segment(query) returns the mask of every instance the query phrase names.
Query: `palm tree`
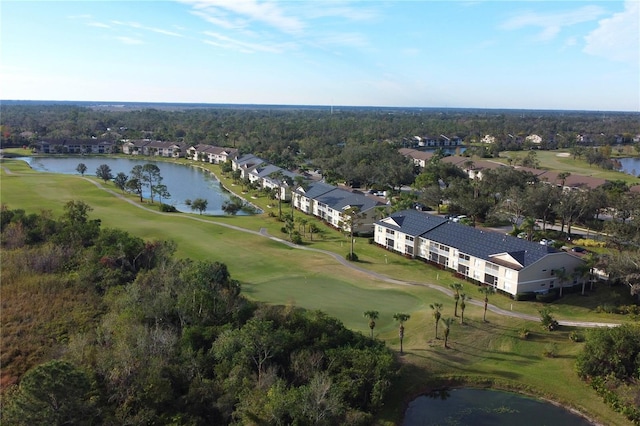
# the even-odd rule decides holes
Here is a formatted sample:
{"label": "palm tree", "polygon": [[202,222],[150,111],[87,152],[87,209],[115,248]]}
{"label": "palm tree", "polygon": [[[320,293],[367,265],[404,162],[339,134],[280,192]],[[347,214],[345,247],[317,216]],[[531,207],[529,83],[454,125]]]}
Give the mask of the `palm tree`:
{"label": "palm tree", "polygon": [[379,318],[379,312],[374,310],[368,310],[370,311],[365,311],[363,315],[364,317],[369,319],[369,327],[371,331],[371,337],[373,340],[373,334],[376,324],[375,320]]}
{"label": "palm tree", "polygon": [[583,258],[584,263],[580,265],[574,270],[573,275],[576,278],[582,281],[582,287],[581,294],[584,296],[587,279],[592,283],[593,279],[593,270],[595,267],[597,261],[596,256],[592,253],[590,253]]}
{"label": "palm tree", "polygon": [[443,306],[441,303],[433,303],[435,304],[430,304],[430,307],[433,311],[433,315],[435,323],[435,334],[437,340],[438,338],[438,324],[441,318],[441,310]]}
{"label": "palm tree", "polygon": [[461,319],[460,323],[463,324],[464,324],[464,313],[466,306],[466,300],[467,300],[471,299],[465,293],[461,293],[460,296],[460,303],[461,315]]}
{"label": "palm tree", "polygon": [[480,293],[484,295],[484,306],[483,321],[487,322],[486,321],[486,314],[488,306],[489,296],[495,293],[495,288],[491,286],[486,286],[479,289]]}
{"label": "palm tree", "polygon": [[270,173],[269,176],[270,178],[278,184],[277,189],[276,187],[277,194],[279,213],[279,219],[282,220],[282,181],[285,176],[282,169]]}
{"label": "palm tree", "polygon": [[463,284],[459,282],[455,282],[449,285],[449,286],[454,292],[453,296],[455,301],[454,316],[457,317],[458,315],[457,311],[459,299],[461,290],[463,290]]}
{"label": "palm tree", "polygon": [[346,209],[344,213],[345,219],[344,225],[348,226],[349,230],[350,238],[350,256],[349,260],[354,260],[354,230],[359,224],[359,219],[361,218],[360,211],[359,207],[355,206]]}
{"label": "palm tree", "polygon": [[445,328],[444,329],[444,347],[448,349],[448,339],[450,332],[451,325],[454,323],[454,318],[445,318],[442,320]]}
{"label": "palm tree", "polygon": [[404,322],[408,321],[410,319],[410,315],[409,314],[401,313],[395,313],[393,316],[394,320],[398,321],[400,324],[399,328],[400,348],[400,353],[402,356],[403,352],[403,348],[404,328]]}
{"label": "palm tree", "polygon": [[525,218],[522,223],[521,226],[524,232],[526,232],[527,238],[528,241],[532,241],[535,230],[535,228],[536,222],[534,218],[530,217],[525,217]]}
{"label": "palm tree", "polygon": [[563,294],[563,286],[565,282],[569,281],[570,275],[563,266],[562,268],[556,269],[553,271],[559,282],[560,287],[559,296],[561,298]]}

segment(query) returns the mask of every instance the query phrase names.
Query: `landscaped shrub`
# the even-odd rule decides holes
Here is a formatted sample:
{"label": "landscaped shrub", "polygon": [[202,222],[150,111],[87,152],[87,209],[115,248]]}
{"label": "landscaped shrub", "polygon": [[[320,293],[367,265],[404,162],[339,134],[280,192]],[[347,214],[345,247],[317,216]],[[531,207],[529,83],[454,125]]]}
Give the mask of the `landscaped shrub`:
{"label": "landscaped shrub", "polygon": [[178,211],[175,206],[163,203],[162,202],[159,206],[159,210],[162,212],[178,212]]}
{"label": "landscaped shrub", "polygon": [[522,301],[535,300],[536,298],[536,293],[534,292],[526,292],[522,293],[519,293],[514,296],[514,300],[518,301]]}
{"label": "landscaped shrub", "polygon": [[569,333],[569,339],[574,342],[583,342],[585,339],[584,335],[580,332],[576,330],[574,330]]}
{"label": "landscaped shrub", "polygon": [[550,331],[555,331],[558,327],[558,321],[552,316],[550,312],[547,308],[544,308],[539,310],[540,315],[541,319],[541,323],[544,328]]}
{"label": "landscaped shrub", "polygon": [[578,246],[587,247],[605,247],[606,243],[603,241],[597,241],[593,239],[577,239],[572,241],[572,243]]}
{"label": "landscaped shrub", "polygon": [[353,253],[347,253],[346,257],[345,257],[347,260],[355,262],[358,261],[358,257],[356,253],[355,252]]}
{"label": "landscaped shrub", "polygon": [[519,334],[520,338],[525,340],[529,338],[530,336],[530,331],[526,328],[522,328],[521,330],[520,328]]}
{"label": "landscaped shrub", "polygon": [[543,351],[543,355],[548,358],[555,358],[557,355],[558,349],[556,344],[548,344]]}
{"label": "landscaped shrub", "polygon": [[557,293],[551,291],[543,295],[542,293],[536,294],[536,298],[535,296],[536,301],[544,303],[548,303],[554,301],[557,297]]}
{"label": "landscaped shrub", "polygon": [[303,242],[302,237],[298,231],[294,231],[291,236],[291,241],[295,244],[300,244]]}

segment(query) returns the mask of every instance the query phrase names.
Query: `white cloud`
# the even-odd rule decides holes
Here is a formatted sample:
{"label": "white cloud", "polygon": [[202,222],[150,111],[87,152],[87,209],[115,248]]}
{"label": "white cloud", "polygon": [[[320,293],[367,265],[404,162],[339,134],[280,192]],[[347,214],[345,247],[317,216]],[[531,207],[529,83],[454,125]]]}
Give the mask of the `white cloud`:
{"label": "white cloud", "polygon": [[602,57],[610,60],[630,63],[635,66],[639,66],[640,44],[640,3],[634,0],[627,0],[625,4],[625,8],[623,12],[613,14],[612,16],[599,21],[598,27],[584,38],[586,44],[584,48],[584,52],[591,55]]}
{"label": "white cloud", "polygon": [[108,25],[103,23],[97,22],[91,22],[87,24],[89,26],[101,28],[105,28],[107,29],[112,28]]}
{"label": "white cloud", "polygon": [[517,30],[529,27],[535,27],[540,28],[537,38],[541,41],[548,41],[554,39],[560,32],[563,28],[586,22],[593,21],[604,14],[604,10],[598,6],[584,6],[576,10],[556,13],[546,13],[526,12],[513,17],[502,24],[501,28],[507,30]]}
{"label": "white cloud", "polygon": [[142,40],[124,36],[118,36],[114,38],[124,44],[131,45],[140,45],[145,43]]}
{"label": "white cloud", "polygon": [[290,34],[299,34],[304,30],[305,25],[301,20],[296,17],[287,15],[281,6],[283,3],[274,1],[238,0],[231,1],[227,0],[182,0],[183,3],[190,4],[194,8],[194,12],[199,12],[199,16],[206,17],[207,21],[219,25],[228,27],[243,28],[251,22],[257,22],[265,24],[282,32]]}
{"label": "white cloud", "polygon": [[235,39],[219,33],[207,31],[203,33],[211,39],[202,40],[207,44],[227,49],[237,50],[243,53],[268,52],[271,53],[281,53],[285,50],[293,47],[293,44],[280,44],[250,43]]}

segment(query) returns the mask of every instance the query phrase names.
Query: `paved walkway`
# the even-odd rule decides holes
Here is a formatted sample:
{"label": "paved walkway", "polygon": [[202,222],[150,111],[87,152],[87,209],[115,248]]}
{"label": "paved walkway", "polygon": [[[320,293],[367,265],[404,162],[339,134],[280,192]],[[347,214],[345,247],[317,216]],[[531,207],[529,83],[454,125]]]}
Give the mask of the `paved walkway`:
{"label": "paved walkway", "polygon": [[[394,278],[366,269],[355,263],[348,261],[342,256],[333,252],[294,244],[292,242],[270,235],[264,227],[256,231],[220,222],[205,219],[197,216],[180,213],[167,213],[152,209],[113,190],[106,188],[99,182],[82,176],[82,178],[93,184],[97,187],[130,204],[154,214],[176,216],[205,223],[208,223],[256,235],[270,239],[297,249],[311,251],[328,255],[346,267],[357,270],[374,278],[382,281],[398,285],[420,286],[425,287],[442,292],[452,297],[454,293],[449,289],[438,285],[420,282],[402,280]],[[503,309],[488,303],[488,310],[496,314],[521,319],[539,322],[540,318],[536,316],[525,314],[510,310]],[[559,324],[563,326],[582,327],[588,328],[599,327],[611,327],[618,326],[619,324],[595,322],[575,321],[569,321],[559,320]],[[484,306],[483,301],[471,299],[467,303],[482,307]],[[4,168],[6,173],[16,175],[5,168]]]}

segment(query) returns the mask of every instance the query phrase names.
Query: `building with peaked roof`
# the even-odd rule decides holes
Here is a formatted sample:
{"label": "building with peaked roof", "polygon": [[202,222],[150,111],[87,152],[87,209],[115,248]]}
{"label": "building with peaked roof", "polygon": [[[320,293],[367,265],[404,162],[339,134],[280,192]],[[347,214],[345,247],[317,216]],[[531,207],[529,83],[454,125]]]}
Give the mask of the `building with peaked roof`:
{"label": "building with peaked roof", "polygon": [[317,217],[334,227],[348,231],[348,220],[346,213],[353,208],[358,208],[358,218],[354,232],[367,233],[373,233],[373,223],[376,219],[376,208],[386,206],[384,203],[360,193],[351,192],[322,182],[314,182],[307,185],[298,186],[293,195],[294,207],[303,212]]}
{"label": "building with peaked roof", "polygon": [[45,154],[105,154],[116,152],[117,147],[115,143],[111,141],[96,139],[84,139],[80,140],[72,139],[50,139],[46,140],[42,140],[37,143],[37,152]]}
{"label": "building with peaked roof", "polygon": [[[584,277],[579,277],[573,273],[584,263],[582,259],[570,253],[561,251],[551,247],[491,231],[482,230],[448,220],[438,216],[412,210],[404,210],[374,223],[374,241],[387,249],[412,258],[418,258],[452,271],[462,278],[478,283],[492,286],[498,290],[513,296],[523,293],[545,293],[554,288],[568,287],[581,283]],[[564,269],[571,278],[566,283],[558,279],[556,271]]]}
{"label": "building with peaked roof", "polygon": [[237,157],[239,151],[235,148],[221,147],[205,144],[197,144],[199,145],[188,147],[186,154],[186,158],[198,161],[207,162],[213,164],[220,164],[233,159]]}
{"label": "building with peaked roof", "polygon": [[252,154],[246,154],[242,156],[234,159],[232,159],[232,166],[233,170],[241,170],[241,179],[248,178],[249,172],[255,168],[264,164],[269,164],[264,160]]}

